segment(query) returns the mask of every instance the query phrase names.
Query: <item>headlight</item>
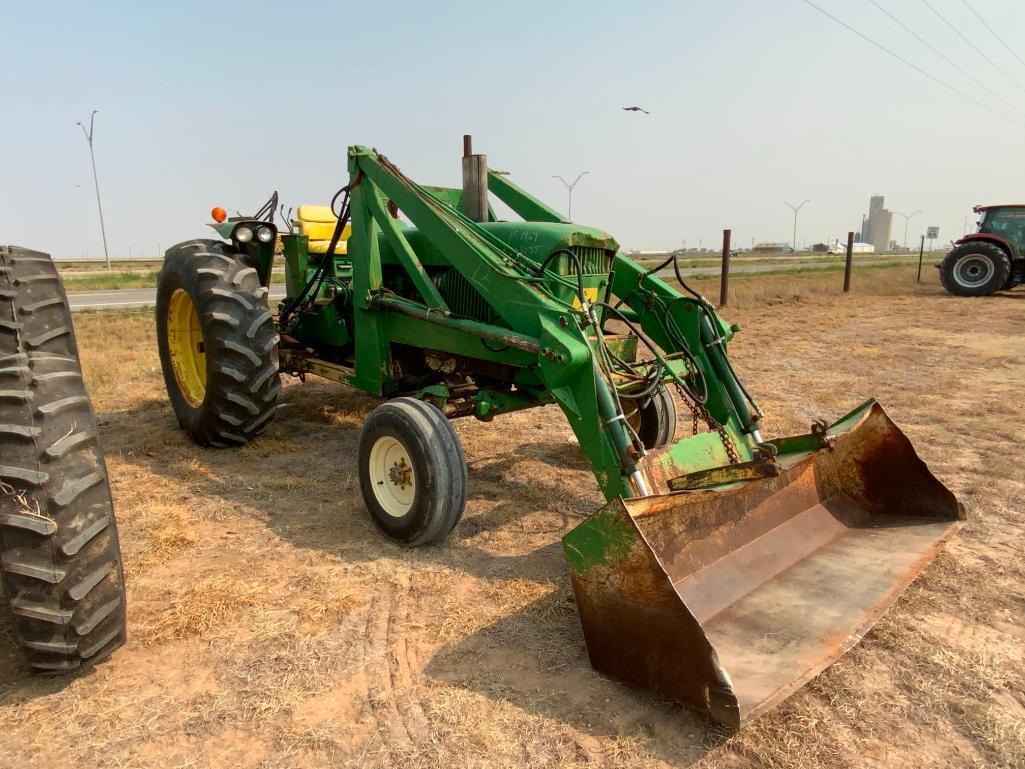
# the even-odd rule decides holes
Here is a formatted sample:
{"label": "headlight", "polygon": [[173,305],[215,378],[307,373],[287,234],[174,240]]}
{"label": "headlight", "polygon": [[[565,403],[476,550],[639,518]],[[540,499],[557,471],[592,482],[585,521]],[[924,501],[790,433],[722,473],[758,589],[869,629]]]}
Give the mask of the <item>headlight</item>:
{"label": "headlight", "polygon": [[274,237],[274,232],[270,227],[262,226],[258,228],[256,235],[259,241],[263,243],[269,243]]}
{"label": "headlight", "polygon": [[241,243],[247,243],[252,241],[254,232],[251,228],[244,226],[239,226],[234,231],[233,235],[234,239]]}

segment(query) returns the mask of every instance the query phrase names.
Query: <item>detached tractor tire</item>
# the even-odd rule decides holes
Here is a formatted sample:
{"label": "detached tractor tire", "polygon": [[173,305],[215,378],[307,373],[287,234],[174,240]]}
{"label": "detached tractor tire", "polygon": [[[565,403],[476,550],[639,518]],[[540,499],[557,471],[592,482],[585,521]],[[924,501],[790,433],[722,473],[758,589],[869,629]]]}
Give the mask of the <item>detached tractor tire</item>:
{"label": "detached tractor tire", "polygon": [[266,430],[275,413],[281,387],[278,360],[278,334],[267,300],[267,289],[261,285],[257,271],[246,263],[229,244],[213,240],[192,240],[168,249],[158,280],[156,311],[158,347],[167,391],[173,410],[183,428],[199,445],[220,447],[243,445]]}
{"label": "detached tractor tire", "polygon": [[48,255],[10,246],[0,248],[0,566],[4,602],[10,613],[15,638],[33,668],[50,671],[73,670],[102,660],[125,641],[125,594],[119,542],[104,457],[98,441],[97,425],[84,384],[67,300],[56,269]]}
{"label": "detached tractor tire", "polygon": [[440,543],[458,523],[466,503],[468,479],[464,453],[449,420],[433,405],[414,398],[399,397],[378,406],[368,417],[361,432],[358,448],[358,468],[362,495],[375,525],[387,538],[410,547]]}
{"label": "detached tractor tire", "polygon": [[943,260],[940,267],[941,283],[948,292],[960,296],[973,297],[989,295],[1006,287],[1010,282],[1012,266],[1010,256],[997,245],[984,241],[972,241],[954,247]]}
{"label": "detached tractor tire", "polygon": [[675,402],[669,389],[663,385],[646,401],[624,401],[623,405],[627,413],[627,420],[647,450],[651,450],[664,447],[673,441],[677,428],[677,414]]}

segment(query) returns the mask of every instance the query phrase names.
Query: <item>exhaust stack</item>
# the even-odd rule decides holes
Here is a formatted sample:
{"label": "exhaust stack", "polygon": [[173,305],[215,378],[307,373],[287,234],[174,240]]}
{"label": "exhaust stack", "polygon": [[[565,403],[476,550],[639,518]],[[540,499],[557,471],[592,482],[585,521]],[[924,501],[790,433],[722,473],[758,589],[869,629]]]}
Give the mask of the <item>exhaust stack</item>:
{"label": "exhaust stack", "polygon": [[464,214],[473,221],[485,223],[488,219],[488,197],[487,156],[482,154],[472,154],[472,137],[464,134],[463,139],[462,173],[463,191],[462,202]]}

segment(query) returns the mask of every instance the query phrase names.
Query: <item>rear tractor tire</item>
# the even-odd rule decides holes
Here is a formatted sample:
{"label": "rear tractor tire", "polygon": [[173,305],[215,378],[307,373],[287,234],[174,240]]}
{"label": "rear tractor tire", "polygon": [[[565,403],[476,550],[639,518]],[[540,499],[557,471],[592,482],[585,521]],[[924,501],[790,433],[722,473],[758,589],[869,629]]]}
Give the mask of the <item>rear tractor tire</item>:
{"label": "rear tractor tire", "polygon": [[221,447],[244,444],[264,432],[275,413],[281,387],[278,360],[278,335],[267,301],[267,289],[261,285],[257,271],[246,263],[229,244],[213,240],[193,240],[168,249],[158,280],[156,313],[159,353],[169,400],[182,428],[200,445]]}
{"label": "rear tractor tire", "polygon": [[374,525],[389,539],[407,547],[440,543],[457,524],[465,507],[467,492],[467,470],[463,451],[449,420],[433,405],[414,398],[399,397],[378,406],[368,417],[361,432],[358,449],[358,468],[362,494]]}
{"label": "rear tractor tire", "polygon": [[944,259],[940,268],[941,283],[948,292],[960,296],[973,297],[989,295],[1006,287],[1010,281],[1012,266],[1010,257],[1004,250],[992,243],[984,241],[969,241],[952,249]]}
{"label": "rear tractor tire", "polygon": [[11,616],[14,637],[32,667],[47,671],[73,670],[102,660],[125,641],[125,594],[119,542],[104,457],[98,441],[97,427],[83,379],[67,300],[56,269],[48,255],[9,246],[0,248],[0,571],[3,589],[0,599]]}

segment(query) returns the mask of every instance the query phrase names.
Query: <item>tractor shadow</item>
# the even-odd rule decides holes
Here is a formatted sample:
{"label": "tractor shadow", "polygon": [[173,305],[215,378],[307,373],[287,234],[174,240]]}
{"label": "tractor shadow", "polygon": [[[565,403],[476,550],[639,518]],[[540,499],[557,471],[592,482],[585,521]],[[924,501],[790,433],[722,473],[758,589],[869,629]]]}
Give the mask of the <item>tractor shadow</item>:
{"label": "tractor shadow", "polygon": [[[384,557],[437,563],[483,578],[503,577],[513,573],[548,582],[566,582],[559,538],[604,503],[595,483],[590,494],[560,483],[559,472],[590,473],[589,466],[573,439],[539,439],[505,449],[487,444],[486,430],[502,429],[501,417],[489,425],[474,425],[460,434],[467,452],[470,487],[466,512],[457,527],[441,546],[406,549],[387,541],[377,533],[363,505],[355,462],[359,433],[366,415],[381,401],[336,385],[307,382],[304,386],[284,388],[283,408],[264,436],[239,449],[217,449],[195,446],[180,429],[165,399],[149,399],[130,409],[99,414],[104,452],[204,495],[221,498],[226,509],[240,510],[264,521],[270,530],[296,547],[326,552],[349,561],[374,560]],[[491,547],[492,539],[499,534],[503,540],[520,539],[525,546],[512,548]],[[558,472],[533,472],[541,464]]]}
{"label": "tractor shadow", "polygon": [[[604,678],[590,667],[559,540],[604,502],[578,445],[565,431],[543,430],[521,416],[514,426],[505,427],[501,416],[490,424],[456,425],[467,453],[470,487],[466,514],[444,544],[409,550],[385,540],[372,525],[361,498],[355,462],[358,438],[365,416],[380,401],[342,387],[312,381],[283,391],[284,408],[264,436],[237,450],[196,447],[179,428],[167,402],[157,397],[128,409],[98,415],[106,454],[167,479],[169,488],[187,489],[216,500],[216,508],[253,519],[296,548],[354,563],[388,560],[436,565],[486,580],[527,579],[553,587],[544,597],[438,651],[423,669],[429,677],[573,726],[584,734],[612,738],[633,734],[672,765],[687,766],[722,740],[714,724],[659,698]],[[493,437],[511,427],[524,443]],[[548,423],[562,412],[537,410],[538,419]],[[601,749],[592,744],[579,746],[581,753]]]}

